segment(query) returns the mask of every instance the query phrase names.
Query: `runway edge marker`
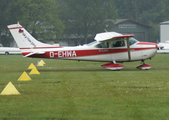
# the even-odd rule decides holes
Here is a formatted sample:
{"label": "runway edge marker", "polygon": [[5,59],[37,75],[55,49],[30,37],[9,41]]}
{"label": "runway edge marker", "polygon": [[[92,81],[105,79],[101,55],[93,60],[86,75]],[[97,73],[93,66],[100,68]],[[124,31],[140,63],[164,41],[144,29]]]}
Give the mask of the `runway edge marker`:
{"label": "runway edge marker", "polygon": [[9,82],[3,90],[0,95],[20,95],[20,94],[13,84],[10,82]]}

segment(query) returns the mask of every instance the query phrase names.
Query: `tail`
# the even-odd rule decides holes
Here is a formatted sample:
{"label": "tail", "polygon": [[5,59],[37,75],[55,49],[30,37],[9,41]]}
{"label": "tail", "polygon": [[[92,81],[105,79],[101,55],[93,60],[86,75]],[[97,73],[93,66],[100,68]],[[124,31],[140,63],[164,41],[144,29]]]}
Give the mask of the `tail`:
{"label": "tail", "polygon": [[[37,49],[37,48],[50,47],[54,46],[53,45],[49,45],[49,44],[42,43],[38,41],[25,29],[19,24],[12,24],[14,25],[9,25],[7,26],[11,33],[13,37],[16,42],[22,53],[25,57],[35,54],[44,54],[44,52]],[[34,49],[35,47],[36,49]]]}

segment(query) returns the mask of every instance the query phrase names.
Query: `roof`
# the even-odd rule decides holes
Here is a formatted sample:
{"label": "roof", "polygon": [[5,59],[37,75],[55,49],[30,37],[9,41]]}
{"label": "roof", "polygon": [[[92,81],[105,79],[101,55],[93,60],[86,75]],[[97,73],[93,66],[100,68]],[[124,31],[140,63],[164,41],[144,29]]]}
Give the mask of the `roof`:
{"label": "roof", "polygon": [[164,21],[166,22],[161,22],[160,25],[169,24],[169,21]]}
{"label": "roof", "polygon": [[116,25],[126,22],[127,21],[135,22],[133,23],[139,24],[143,26],[151,28],[151,26],[138,22],[130,19],[120,19],[116,20],[115,26]]}

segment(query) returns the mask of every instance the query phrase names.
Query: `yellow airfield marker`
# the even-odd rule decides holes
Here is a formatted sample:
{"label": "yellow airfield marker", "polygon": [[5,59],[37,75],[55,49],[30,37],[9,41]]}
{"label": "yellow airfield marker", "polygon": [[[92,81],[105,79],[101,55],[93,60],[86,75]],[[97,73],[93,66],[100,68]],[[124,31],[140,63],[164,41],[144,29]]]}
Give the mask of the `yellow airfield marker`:
{"label": "yellow airfield marker", "polygon": [[29,69],[31,69],[36,68],[34,64],[32,62],[28,68]]}
{"label": "yellow airfield marker", "polygon": [[39,61],[41,62],[38,62],[37,66],[44,66],[43,62]]}
{"label": "yellow airfield marker", "polygon": [[20,95],[20,94],[13,84],[12,84],[10,81],[1,93],[0,95]]}
{"label": "yellow airfield marker", "polygon": [[43,64],[45,64],[45,62],[43,60],[39,61]]}
{"label": "yellow airfield marker", "polygon": [[24,71],[22,75],[19,77],[18,81],[27,81],[31,80],[31,79],[25,71]]}
{"label": "yellow airfield marker", "polygon": [[39,62],[38,60],[37,66],[44,66],[45,62],[42,60]]}
{"label": "yellow airfield marker", "polygon": [[40,74],[36,67],[34,68],[33,68],[29,74],[31,75],[34,74]]}

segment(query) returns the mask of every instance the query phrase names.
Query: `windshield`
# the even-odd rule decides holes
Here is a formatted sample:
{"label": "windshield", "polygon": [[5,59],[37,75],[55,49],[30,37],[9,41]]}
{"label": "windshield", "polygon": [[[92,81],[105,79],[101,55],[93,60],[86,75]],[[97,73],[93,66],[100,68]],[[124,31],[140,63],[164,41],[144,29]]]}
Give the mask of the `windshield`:
{"label": "windshield", "polygon": [[98,42],[96,41],[94,41],[92,42],[86,45],[90,46]]}
{"label": "windshield", "polygon": [[129,41],[130,45],[132,45],[138,42],[139,41],[132,37],[128,39],[130,40]]}

